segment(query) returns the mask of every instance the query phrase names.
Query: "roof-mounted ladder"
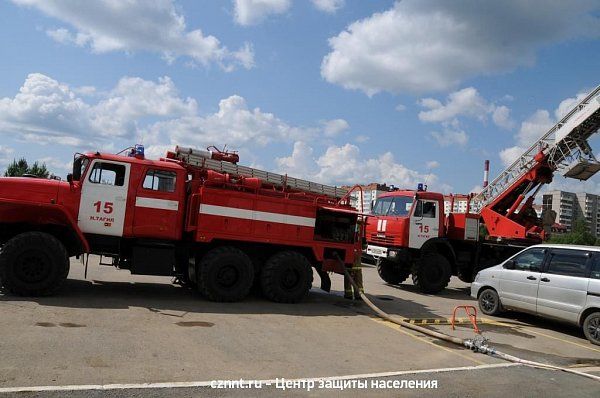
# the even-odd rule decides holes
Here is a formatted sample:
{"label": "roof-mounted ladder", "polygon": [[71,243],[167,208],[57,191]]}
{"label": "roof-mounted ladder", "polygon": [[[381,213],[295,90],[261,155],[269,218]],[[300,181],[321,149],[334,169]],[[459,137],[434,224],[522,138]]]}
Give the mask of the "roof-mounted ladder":
{"label": "roof-mounted ladder", "polygon": [[229,162],[211,159],[211,152],[178,146],[175,151],[177,158],[187,164],[197,167],[203,168],[221,173],[226,173],[238,177],[253,177],[281,188],[286,188],[323,195],[336,198],[342,198],[348,190],[340,188],[300,179],[258,169],[239,165]]}

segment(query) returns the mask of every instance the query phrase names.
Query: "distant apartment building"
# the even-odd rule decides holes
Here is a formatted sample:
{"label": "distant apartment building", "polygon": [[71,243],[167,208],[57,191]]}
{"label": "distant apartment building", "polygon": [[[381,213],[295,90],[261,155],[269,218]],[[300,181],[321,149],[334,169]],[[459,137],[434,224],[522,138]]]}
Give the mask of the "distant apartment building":
{"label": "distant apartment building", "polygon": [[600,238],[600,195],[585,193],[577,193],[562,191],[550,191],[543,195],[542,200],[542,209],[552,209],[557,213],[556,222],[566,227],[567,231],[572,231],[573,223],[579,218],[584,219],[587,224],[589,232],[595,236]]}
{"label": "distant apartment building", "polygon": [[[350,196],[350,204],[357,209],[361,211],[361,202],[365,213],[370,213],[373,205],[378,197],[383,193],[390,192],[393,188],[393,187],[378,183],[371,183],[366,185],[361,185],[362,191],[358,190],[353,191]],[[351,186],[345,186],[341,188],[351,189]]]}
{"label": "distant apartment building", "polygon": [[[465,213],[467,209],[467,200],[464,196],[455,197],[453,205],[452,205],[452,196],[444,196],[444,210],[445,214],[449,214],[450,212],[455,213]],[[474,202],[476,201],[471,200],[470,207],[470,212],[473,213],[477,212],[481,206],[479,202]],[[450,207],[452,206],[452,210]]]}

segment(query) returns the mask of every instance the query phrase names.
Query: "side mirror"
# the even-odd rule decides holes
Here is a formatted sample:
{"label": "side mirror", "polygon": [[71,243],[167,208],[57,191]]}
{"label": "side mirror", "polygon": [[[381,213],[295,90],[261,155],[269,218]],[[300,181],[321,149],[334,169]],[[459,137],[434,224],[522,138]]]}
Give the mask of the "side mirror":
{"label": "side mirror", "polygon": [[504,263],[503,268],[508,269],[510,270],[515,269],[515,261],[513,260],[509,260]]}
{"label": "side mirror", "polygon": [[68,174],[67,175],[67,180],[69,183],[70,184],[74,183],[73,182],[73,175],[74,174],[70,173]]}

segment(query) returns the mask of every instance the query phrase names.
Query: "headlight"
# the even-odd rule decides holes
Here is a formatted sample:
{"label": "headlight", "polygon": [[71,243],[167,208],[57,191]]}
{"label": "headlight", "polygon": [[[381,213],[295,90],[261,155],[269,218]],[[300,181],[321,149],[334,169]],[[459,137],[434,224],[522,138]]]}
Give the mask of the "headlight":
{"label": "headlight", "polygon": [[398,255],[398,251],[393,250],[389,250],[388,252],[388,256],[391,257],[396,257]]}

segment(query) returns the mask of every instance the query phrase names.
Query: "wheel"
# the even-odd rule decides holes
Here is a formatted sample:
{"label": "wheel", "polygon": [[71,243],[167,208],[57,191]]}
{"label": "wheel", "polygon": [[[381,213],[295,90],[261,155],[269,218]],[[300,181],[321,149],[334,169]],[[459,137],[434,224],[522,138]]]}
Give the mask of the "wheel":
{"label": "wheel", "polygon": [[260,277],[262,291],[266,298],[272,301],[284,303],[295,303],[307,296],[313,281],[313,275],[311,265],[304,255],[294,251],[285,251],[277,253],[268,259],[263,268]]}
{"label": "wheel", "polygon": [[488,288],[479,293],[478,299],[478,304],[480,309],[484,314],[493,316],[494,315],[498,315],[502,310],[502,305],[498,293],[494,289]]}
{"label": "wheel", "polygon": [[382,259],[378,262],[377,266],[377,270],[379,275],[384,282],[391,284],[399,284],[403,282],[407,279],[410,274],[410,269],[401,263],[397,263],[387,260]]}
{"label": "wheel", "polygon": [[583,324],[583,329],[585,337],[592,343],[596,345],[600,345],[600,312],[593,312],[586,317]]}
{"label": "wheel", "polygon": [[14,294],[25,296],[45,296],[53,294],[62,286],[69,272],[69,256],[63,244],[52,235],[41,232],[26,232],[12,238],[2,247],[0,257],[0,280],[3,287]]}
{"label": "wheel", "polygon": [[211,250],[202,257],[197,270],[198,280],[198,289],[200,293],[212,301],[227,302],[232,302],[241,300],[248,294],[252,285],[254,273],[252,262],[248,256],[242,251],[236,247],[222,246]]}
{"label": "wheel", "polygon": [[439,253],[430,252],[424,254],[416,263],[413,269],[412,276],[413,283],[423,292],[433,294],[441,291],[448,285],[452,273],[449,261]]}

